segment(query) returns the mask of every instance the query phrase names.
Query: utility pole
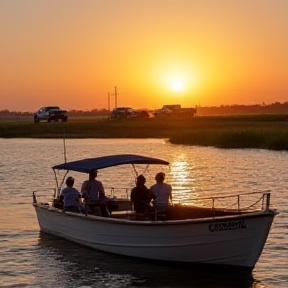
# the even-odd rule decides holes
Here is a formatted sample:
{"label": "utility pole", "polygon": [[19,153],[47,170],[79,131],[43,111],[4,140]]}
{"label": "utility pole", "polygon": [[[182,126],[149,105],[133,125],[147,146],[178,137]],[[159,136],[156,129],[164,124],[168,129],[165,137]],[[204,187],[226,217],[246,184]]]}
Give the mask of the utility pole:
{"label": "utility pole", "polygon": [[118,95],[117,91],[117,87],[115,85],[115,108],[117,108],[117,95]]}
{"label": "utility pole", "polygon": [[[115,98],[115,107],[113,108],[117,108],[117,99],[118,95],[119,95],[117,91],[117,87],[115,85],[114,90],[114,94],[111,94],[111,96],[114,96]],[[108,109],[110,112],[110,93],[108,91]]]}
{"label": "utility pole", "polygon": [[110,93],[108,91],[108,111],[110,111]]}

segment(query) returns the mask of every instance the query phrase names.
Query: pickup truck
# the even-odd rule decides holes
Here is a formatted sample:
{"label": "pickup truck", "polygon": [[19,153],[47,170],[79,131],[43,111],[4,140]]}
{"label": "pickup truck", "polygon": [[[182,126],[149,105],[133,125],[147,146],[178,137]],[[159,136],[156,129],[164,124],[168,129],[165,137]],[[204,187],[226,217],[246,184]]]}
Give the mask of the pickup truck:
{"label": "pickup truck", "polygon": [[163,107],[162,108],[155,111],[154,113],[155,117],[167,116],[184,117],[190,116],[194,117],[197,112],[197,107],[193,108],[181,108],[181,106],[180,104],[176,104],[174,105],[163,105]]}
{"label": "pickup truck", "polygon": [[68,118],[67,112],[66,110],[62,110],[57,106],[48,106],[40,108],[37,112],[34,113],[34,123],[38,123],[41,121],[46,121],[51,122],[52,120],[57,122],[60,120],[63,122],[67,122]]}

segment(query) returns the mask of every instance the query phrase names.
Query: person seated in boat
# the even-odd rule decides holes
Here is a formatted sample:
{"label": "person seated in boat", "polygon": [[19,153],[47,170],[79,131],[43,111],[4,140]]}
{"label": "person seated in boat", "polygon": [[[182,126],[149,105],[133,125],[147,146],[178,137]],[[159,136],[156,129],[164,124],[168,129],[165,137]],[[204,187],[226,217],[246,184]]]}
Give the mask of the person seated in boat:
{"label": "person seated in boat", "polygon": [[151,212],[152,210],[151,202],[155,197],[151,191],[151,190],[146,187],[145,185],[146,179],[143,175],[139,175],[136,180],[136,187],[135,187],[131,190],[131,194],[130,196],[133,203],[134,209],[136,213],[144,213]]}
{"label": "person seated in boat", "polygon": [[155,198],[154,203],[155,211],[158,212],[162,213],[167,211],[170,205],[170,201],[172,201],[172,187],[169,183],[164,183],[165,177],[165,173],[161,172],[158,172],[155,177],[156,183],[150,187],[150,189],[154,195]]}
{"label": "person seated in boat", "polygon": [[60,195],[60,200],[63,204],[63,210],[66,211],[75,212],[79,212],[81,211],[80,207],[81,195],[78,190],[73,187],[75,181],[73,177],[69,176],[65,181],[66,187],[61,190]]}
{"label": "person seated in boat", "polygon": [[93,170],[89,172],[89,179],[84,181],[82,184],[81,191],[81,196],[84,200],[85,208],[86,210],[88,208],[90,213],[98,215],[107,216],[111,215],[110,214],[109,210],[107,208],[108,203],[111,202],[109,198],[105,196],[105,191],[102,182],[96,179],[98,174],[98,170]]}

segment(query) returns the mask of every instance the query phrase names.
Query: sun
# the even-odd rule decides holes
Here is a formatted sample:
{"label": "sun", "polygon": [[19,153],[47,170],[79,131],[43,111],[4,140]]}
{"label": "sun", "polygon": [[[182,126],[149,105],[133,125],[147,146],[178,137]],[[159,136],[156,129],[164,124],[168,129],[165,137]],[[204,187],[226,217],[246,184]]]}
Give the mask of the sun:
{"label": "sun", "polygon": [[174,79],[176,80],[172,80],[170,84],[171,87],[174,92],[181,92],[183,90],[184,86],[183,81],[182,81],[178,79]]}

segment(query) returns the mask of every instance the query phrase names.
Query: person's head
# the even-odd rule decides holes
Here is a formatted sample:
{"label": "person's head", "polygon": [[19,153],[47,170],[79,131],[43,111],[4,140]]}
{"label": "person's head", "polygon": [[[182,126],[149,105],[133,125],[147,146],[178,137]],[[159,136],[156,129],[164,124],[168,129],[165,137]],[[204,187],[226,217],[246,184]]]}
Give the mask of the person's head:
{"label": "person's head", "polygon": [[99,170],[93,170],[89,172],[89,179],[95,179],[97,177],[98,171]]}
{"label": "person's head", "polygon": [[156,174],[155,179],[157,183],[163,183],[165,178],[165,173],[161,172],[160,172]]}
{"label": "person's head", "polygon": [[146,183],[146,179],[142,174],[138,176],[136,180],[136,184],[139,185],[144,185],[145,181]]}
{"label": "person's head", "polygon": [[72,187],[74,184],[74,178],[70,176],[68,178],[67,176],[66,182],[65,182],[68,187]]}

